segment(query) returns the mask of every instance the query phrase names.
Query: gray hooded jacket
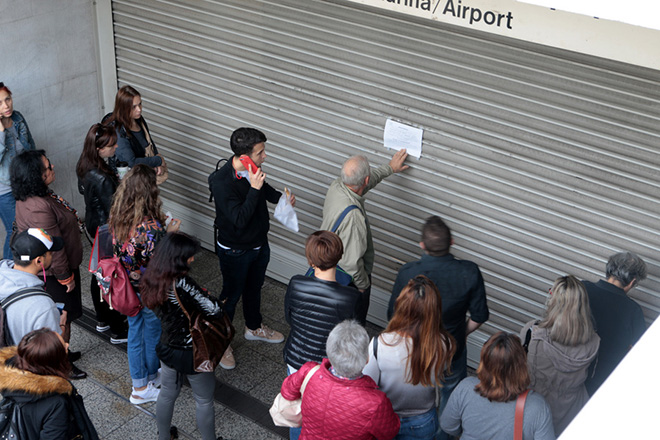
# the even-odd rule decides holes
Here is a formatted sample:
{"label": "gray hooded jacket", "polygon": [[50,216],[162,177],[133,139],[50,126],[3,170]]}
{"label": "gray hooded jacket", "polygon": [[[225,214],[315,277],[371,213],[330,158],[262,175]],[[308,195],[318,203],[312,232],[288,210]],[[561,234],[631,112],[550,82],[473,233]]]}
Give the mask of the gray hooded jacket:
{"label": "gray hooded jacket", "polygon": [[[17,344],[23,336],[33,330],[45,327],[61,334],[59,322],[60,318],[60,313],[52,299],[48,297],[39,295],[27,297],[12,304],[6,309],[6,317],[9,329],[14,340]],[[18,290],[27,287],[43,287],[43,281],[33,274],[13,269],[15,263],[11,260],[0,260],[0,302]]]}
{"label": "gray hooded jacket", "polygon": [[563,345],[551,340],[548,329],[537,326],[534,321],[530,321],[523,328],[520,334],[521,340],[525,341],[527,330],[531,327],[531,337],[528,349],[527,362],[531,381],[530,388],[544,396],[552,412],[555,432],[558,437],[586,403],[589,397],[584,383],[587,377],[588,368],[597,355],[600,339],[595,332],[587,343],[573,347]]}

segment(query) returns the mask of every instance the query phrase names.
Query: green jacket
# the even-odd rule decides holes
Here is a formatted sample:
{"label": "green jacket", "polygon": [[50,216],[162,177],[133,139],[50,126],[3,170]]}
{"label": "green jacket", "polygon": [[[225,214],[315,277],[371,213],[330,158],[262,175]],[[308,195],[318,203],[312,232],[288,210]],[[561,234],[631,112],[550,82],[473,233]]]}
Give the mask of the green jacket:
{"label": "green jacket", "polygon": [[[370,286],[369,276],[372,272],[374,261],[374,250],[371,230],[366,215],[364,203],[364,195],[360,196],[347,187],[341,180],[341,178],[337,178],[329,187],[324,203],[321,230],[330,230],[345,208],[351,205],[356,205],[359,209],[354,209],[348,213],[338,228],[336,232],[342,240],[344,247],[344,254],[338,265],[352,276],[357,288],[363,290]],[[365,194],[385,178],[394,173],[390,165],[384,165],[376,169],[371,170],[369,184],[365,191]]]}

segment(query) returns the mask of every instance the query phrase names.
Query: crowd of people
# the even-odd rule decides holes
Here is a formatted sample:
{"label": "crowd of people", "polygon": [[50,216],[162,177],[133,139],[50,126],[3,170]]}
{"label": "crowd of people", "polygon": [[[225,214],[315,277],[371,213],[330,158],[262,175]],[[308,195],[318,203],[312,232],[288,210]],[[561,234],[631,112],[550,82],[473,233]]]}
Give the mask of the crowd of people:
{"label": "crowd of people", "polygon": [[[291,278],[285,295],[284,314],[290,329],[282,352],[288,369],[280,392],[286,400],[302,399],[302,426],[290,429],[290,439],[511,439],[519,400],[524,406],[522,429],[524,439],[551,439],[560,434],[646,330],[641,307],[625,294],[646,278],[646,266],[640,257],[627,251],[610,256],[604,279],[592,284],[569,275],[557,278],[550,290],[544,315],[524,325],[519,335],[497,332],[483,345],[476,377],[467,377],[467,337],[490,319],[485,286],[478,264],[451,255],[452,233],[440,216],[428,217],[421,231],[421,259],[402,265],[393,286],[386,329],[370,341],[365,329],[375,251],[365,205],[365,194],[388,176],[407,170],[405,149],[400,151],[386,164],[373,169],[364,155],[348,158],[326,194],[320,230],[308,236],[304,250],[311,271]],[[83,233],[92,238],[105,224],[112,236],[113,249],[142,305],[134,316],[123,316],[103,301],[94,276],[90,286],[99,332],[110,331],[112,344],[126,342],[132,389],[128,400],[136,405],[155,401],[159,439],[170,439],[177,434],[171,423],[175,403],[185,375],[194,393],[198,429],[204,440],[216,440],[213,397],[216,375],[195,370],[189,313],[233,318],[241,298],[245,340],[278,344],[286,337],[262,321],[261,292],[270,258],[268,205],[285,199],[293,208],[296,196],[282,193],[268,184],[262,166],[266,159],[266,135],[256,128],[239,128],[232,133],[229,144],[234,155],[207,179],[215,205],[215,248],[222,276],[222,292],[216,297],[197,284],[188,272],[201,243],[178,230],[181,222],[164,214],[158,186],[168,178],[167,164],[155,146],[143,115],[141,94],[129,85],[118,89],[114,111],[88,130],[76,169],[78,188],[86,203],[84,223],[72,205],[51,190],[56,172],[44,150],[37,150],[24,116],[13,110],[12,93],[0,82],[0,215],[7,231],[0,269],[0,296],[8,330],[0,356],[0,391],[7,402],[21,403],[25,438],[98,438],[71,380],[87,377],[74,363],[82,354],[69,350],[71,323],[82,315],[80,272]],[[230,371],[237,365],[230,345],[220,359],[219,366]]]}

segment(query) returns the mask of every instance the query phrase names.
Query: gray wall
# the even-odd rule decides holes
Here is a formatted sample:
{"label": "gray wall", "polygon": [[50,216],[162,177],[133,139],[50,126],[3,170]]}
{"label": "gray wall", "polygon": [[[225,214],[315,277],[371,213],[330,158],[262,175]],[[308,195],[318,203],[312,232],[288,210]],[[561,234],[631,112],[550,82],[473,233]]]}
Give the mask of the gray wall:
{"label": "gray wall", "polygon": [[102,112],[98,98],[95,21],[92,1],[86,0],[0,0],[0,26],[3,45],[1,79],[11,90],[14,98],[14,108],[25,116],[38,148],[45,149],[55,168],[56,180],[51,187],[76,207],[82,216],[84,212],[84,203],[76,188],[75,168],[86,132],[100,117]]}

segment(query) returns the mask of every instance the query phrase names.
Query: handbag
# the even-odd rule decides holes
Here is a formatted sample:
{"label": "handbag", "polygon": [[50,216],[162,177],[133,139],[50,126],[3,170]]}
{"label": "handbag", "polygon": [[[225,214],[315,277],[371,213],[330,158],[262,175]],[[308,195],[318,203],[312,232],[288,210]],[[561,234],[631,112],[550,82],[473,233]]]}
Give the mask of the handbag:
{"label": "handbag", "polygon": [[[145,149],[145,157],[152,157],[156,156],[155,151],[154,145],[151,139],[150,134],[143,121],[141,124],[146,139],[148,143]],[[161,155],[162,162],[161,166],[161,174],[156,176],[156,180],[158,186],[165,182],[168,178],[168,169],[166,164],[164,160]]]}
{"label": "handbag", "polygon": [[93,273],[96,278],[100,288],[101,296],[101,300],[107,302],[110,308],[115,310],[124,315],[131,317],[136,316],[143,307],[129,279],[128,273],[117,256],[109,258],[101,259],[95,272]]}
{"label": "handbag", "polygon": [[[336,282],[341,285],[345,286],[349,286],[353,281],[352,276],[345,271],[338,265],[336,267]],[[338,218],[330,231],[331,232],[335,233],[341,223],[348,213],[354,209],[358,209],[357,205],[350,205],[345,208]],[[306,277],[312,277],[314,274],[314,268],[310,266],[305,274]]]}
{"label": "handbag", "polygon": [[302,397],[307,384],[316,371],[320,369],[320,365],[315,365],[307,374],[300,389],[301,398],[292,401],[285,399],[280,392],[274,400],[273,404],[269,410],[273,423],[277,426],[296,428],[302,426],[302,415],[301,411]]}
{"label": "handbag", "polygon": [[183,312],[189,321],[189,330],[192,338],[193,352],[193,367],[196,372],[213,372],[219,363],[235,334],[235,330],[227,314],[224,310],[220,316],[214,315],[206,315],[196,309],[190,313],[184,307],[177,292],[176,287],[173,282],[173,292]]}
{"label": "handbag", "polygon": [[514,440],[523,440],[523,421],[524,409],[526,400],[529,390],[525,390],[524,392],[519,395],[516,402],[516,406],[514,420]]}
{"label": "handbag", "polygon": [[5,439],[16,439],[29,438],[23,424],[23,417],[21,411],[21,406],[18,404],[11,398],[5,397],[0,403],[0,438]]}

